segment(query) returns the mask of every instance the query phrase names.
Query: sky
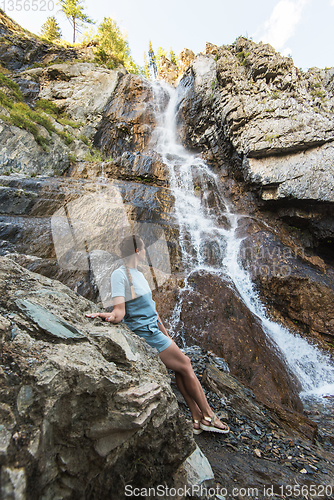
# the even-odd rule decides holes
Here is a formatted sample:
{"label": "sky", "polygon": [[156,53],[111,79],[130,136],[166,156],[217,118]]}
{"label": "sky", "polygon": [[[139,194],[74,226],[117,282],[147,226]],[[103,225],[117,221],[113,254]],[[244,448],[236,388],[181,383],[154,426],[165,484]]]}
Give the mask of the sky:
{"label": "sky", "polygon": [[[245,36],[257,42],[262,41],[270,44],[278,51],[293,58],[295,65],[304,70],[314,66],[321,68],[334,66],[334,39],[333,35],[334,15],[334,0],[212,0],[205,2],[197,0],[169,0],[168,2],[159,0],[120,0],[108,3],[104,0],[86,0],[83,4],[86,13],[95,21],[95,30],[104,17],[112,17],[127,36],[132,56],[136,63],[142,66],[144,61],[144,52],[148,50],[148,44],[151,39],[155,52],[160,45],[169,52],[170,48],[177,54],[185,47],[191,49],[196,54],[204,50],[207,41],[217,45],[231,44],[240,36]],[[11,18],[30,31],[38,34],[42,25],[48,17],[54,15],[62,31],[64,40],[72,41],[72,29],[66,17],[60,10],[56,0],[0,0],[0,6]],[[16,10],[22,1],[26,5],[27,11]],[[35,12],[31,9],[34,1],[34,10],[37,4],[39,10]],[[87,26],[84,31],[92,26]]]}

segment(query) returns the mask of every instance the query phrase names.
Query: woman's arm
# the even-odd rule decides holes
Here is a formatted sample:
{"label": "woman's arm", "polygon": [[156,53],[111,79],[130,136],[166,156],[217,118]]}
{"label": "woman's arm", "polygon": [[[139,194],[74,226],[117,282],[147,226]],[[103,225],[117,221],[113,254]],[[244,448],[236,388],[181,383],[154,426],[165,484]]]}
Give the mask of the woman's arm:
{"label": "woman's arm", "polygon": [[165,334],[167,337],[171,338],[162,322],[162,321],[159,314],[157,312],[158,320],[158,326],[161,332]]}
{"label": "woman's arm", "polygon": [[99,313],[85,314],[85,316],[91,318],[100,317],[106,321],[114,323],[118,323],[121,322],[124,317],[125,313],[125,304],[124,297],[116,297],[114,298],[113,299],[113,311],[110,313]]}

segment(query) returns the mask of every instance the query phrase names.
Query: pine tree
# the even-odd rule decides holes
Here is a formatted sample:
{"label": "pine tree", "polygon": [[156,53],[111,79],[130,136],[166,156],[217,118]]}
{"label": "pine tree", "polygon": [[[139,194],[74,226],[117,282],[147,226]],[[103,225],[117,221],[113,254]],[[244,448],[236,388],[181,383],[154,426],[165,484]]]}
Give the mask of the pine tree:
{"label": "pine tree", "polygon": [[147,55],[145,51],[144,53],[144,74],[147,79],[150,79],[149,66],[147,59]]}
{"label": "pine tree", "polygon": [[177,66],[178,66],[178,64],[176,56],[173,50],[172,49],[171,47],[170,50],[170,61]]}
{"label": "pine tree", "polygon": [[165,49],[161,47],[159,47],[157,51],[156,59],[157,67],[157,68],[159,72],[161,68],[160,64],[160,61],[162,57],[163,56],[167,58],[167,53]]}
{"label": "pine tree", "polygon": [[149,48],[148,52],[149,62],[149,68],[152,68],[154,76],[156,79],[157,73],[157,67],[155,54],[153,49],[151,41],[149,41]]}
{"label": "pine tree", "polygon": [[49,16],[44,24],[42,25],[41,30],[41,36],[51,42],[60,39],[62,35],[61,30],[56,20],[55,16]]}
{"label": "pine tree", "polygon": [[95,57],[96,61],[105,64],[110,68],[114,68],[122,64],[129,72],[138,74],[140,70],[131,57],[129,45],[125,35],[122,34],[120,29],[117,25],[116,21],[109,17],[105,18],[98,28],[98,47],[95,53]]}
{"label": "pine tree", "polygon": [[73,28],[73,45],[75,42],[75,36],[77,31],[80,31],[77,26],[82,26],[85,24],[94,24],[94,21],[91,19],[84,13],[82,3],[80,0],[59,0],[59,4],[61,8],[61,10],[66,16]]}

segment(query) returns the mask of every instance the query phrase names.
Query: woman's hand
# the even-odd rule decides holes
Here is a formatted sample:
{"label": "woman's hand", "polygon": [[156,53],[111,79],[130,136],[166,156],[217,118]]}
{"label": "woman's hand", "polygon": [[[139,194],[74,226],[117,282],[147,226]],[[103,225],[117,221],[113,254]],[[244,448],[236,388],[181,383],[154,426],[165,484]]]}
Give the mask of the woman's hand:
{"label": "woman's hand", "polygon": [[158,320],[158,327],[161,332],[168,337],[171,338],[166,329],[163,323],[162,322],[160,315],[157,312]]}
{"label": "woman's hand", "polygon": [[110,322],[114,322],[116,318],[115,317],[115,313],[113,312],[109,313],[97,313],[85,314],[85,316],[89,318],[93,318],[100,317],[106,321]]}

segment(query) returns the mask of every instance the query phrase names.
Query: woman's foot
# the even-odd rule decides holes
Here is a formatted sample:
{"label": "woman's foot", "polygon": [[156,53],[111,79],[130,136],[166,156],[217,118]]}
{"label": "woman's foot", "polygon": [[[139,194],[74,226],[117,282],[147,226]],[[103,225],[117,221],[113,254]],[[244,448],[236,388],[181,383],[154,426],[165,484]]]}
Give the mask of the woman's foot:
{"label": "woman's foot", "polygon": [[203,417],[202,413],[198,413],[198,414],[192,416],[193,422],[193,434],[197,435],[202,433],[204,431],[200,428],[200,424]]}
{"label": "woman's foot", "polygon": [[224,434],[229,432],[230,430],[227,424],[226,424],[222,422],[217,418],[215,414],[212,414],[212,416],[204,416],[201,421],[200,426],[201,429],[205,431],[221,433]]}
{"label": "woman's foot", "polygon": [[202,433],[203,431],[200,427],[200,422],[202,421],[195,419],[193,419],[193,433],[194,435],[198,435]]}

